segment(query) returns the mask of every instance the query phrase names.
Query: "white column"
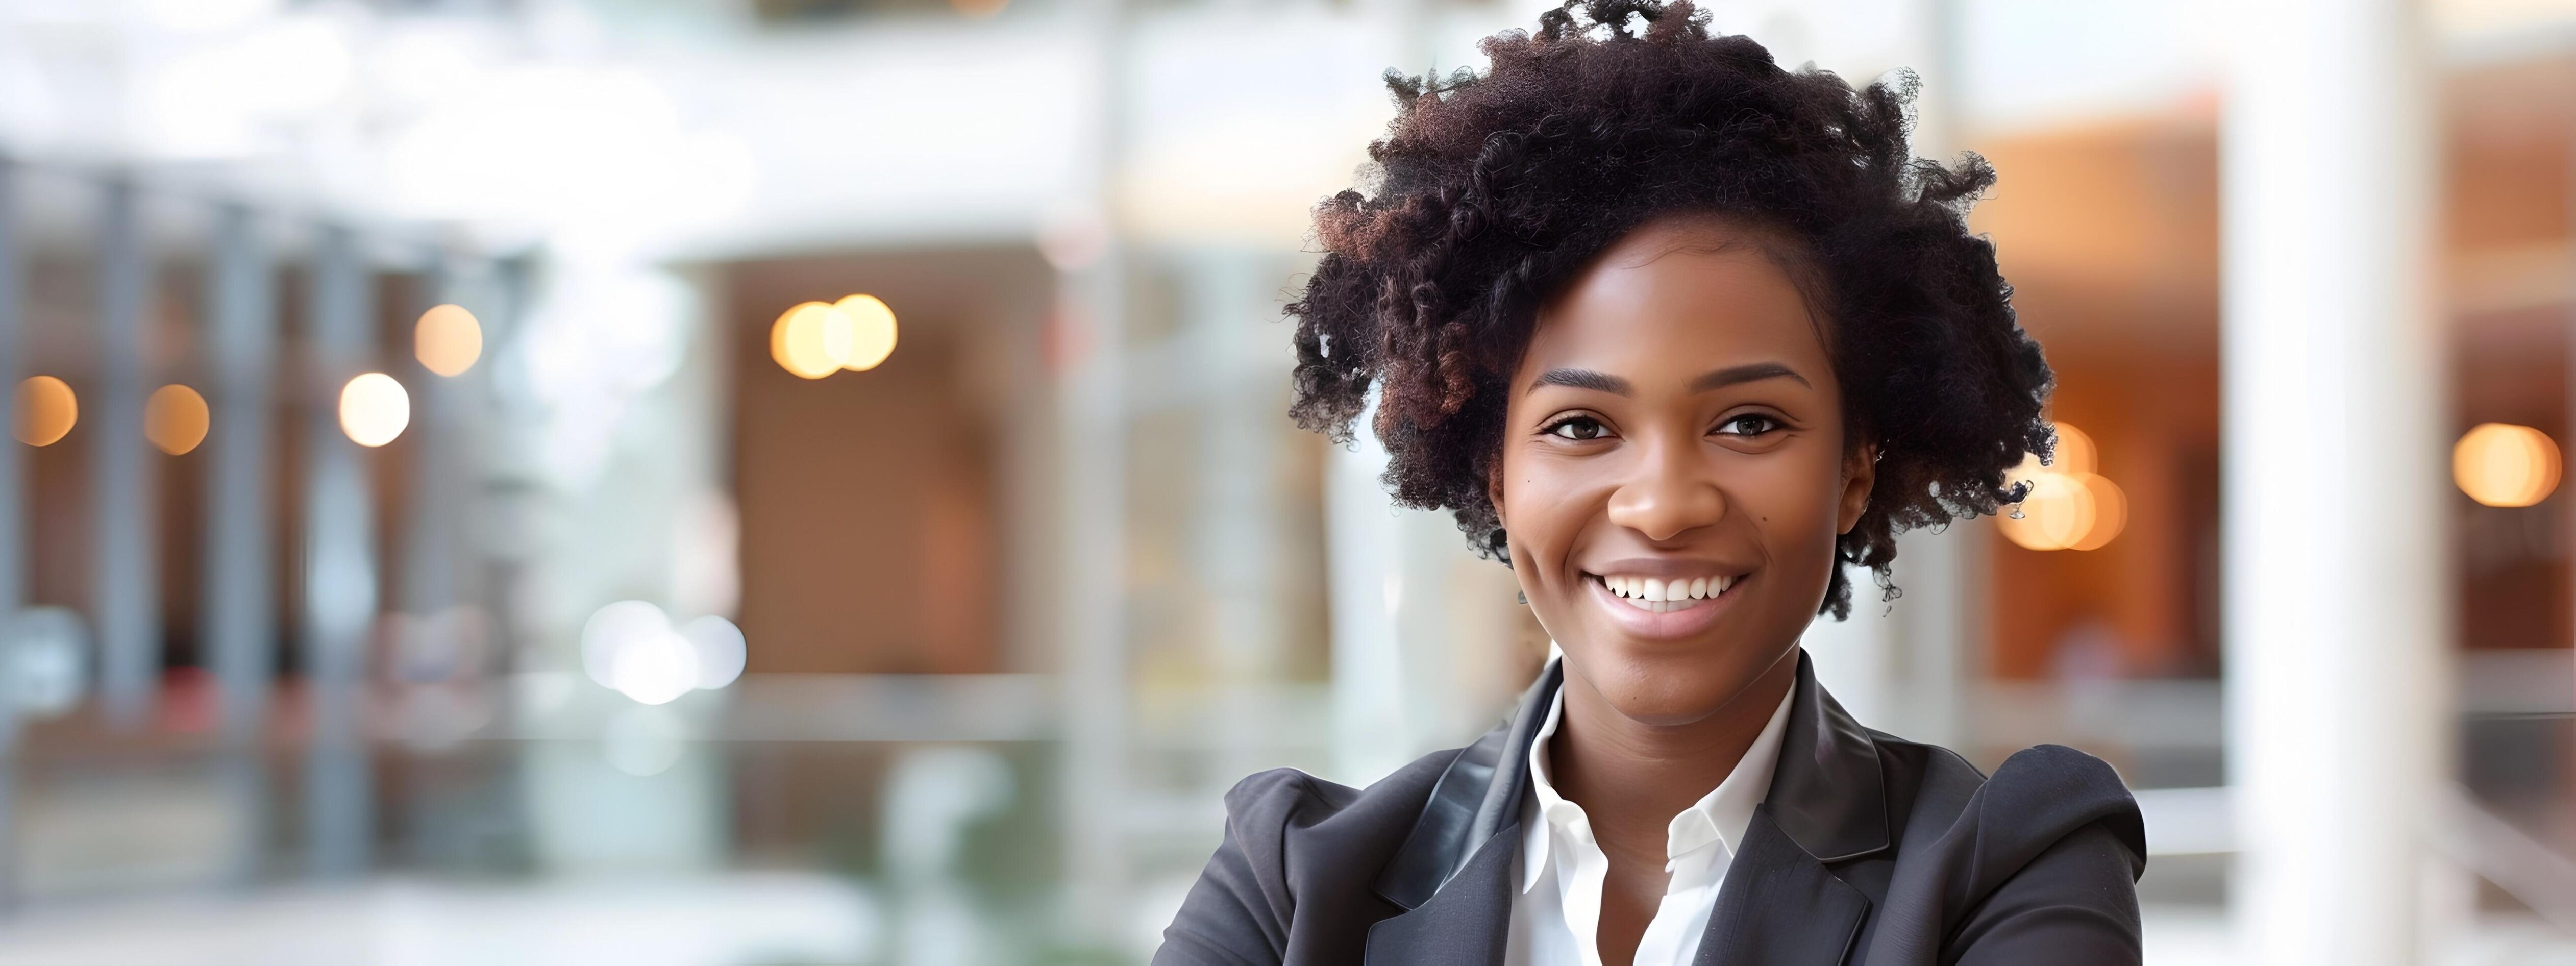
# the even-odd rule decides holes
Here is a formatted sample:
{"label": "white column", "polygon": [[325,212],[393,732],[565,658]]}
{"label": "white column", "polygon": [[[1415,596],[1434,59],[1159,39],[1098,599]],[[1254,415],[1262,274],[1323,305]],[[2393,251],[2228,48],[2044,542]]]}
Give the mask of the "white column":
{"label": "white column", "polygon": [[[28,375],[25,348],[25,274],[20,260],[23,225],[19,212],[17,189],[22,171],[16,163],[0,157],[0,428],[17,426],[16,387]],[[28,542],[25,497],[25,447],[12,439],[0,442],[0,639],[14,632],[14,623],[24,603]],[[15,748],[17,720],[11,703],[0,700],[0,757]],[[0,661],[0,687],[6,687],[9,662]],[[7,835],[0,833],[0,847],[5,847]]]}
{"label": "white column", "polygon": [[[19,249],[22,229],[17,192],[22,170],[12,161],[0,158],[0,427],[16,426],[16,385],[27,376],[25,357],[25,277]],[[0,439],[0,639],[14,646],[17,619],[24,602],[28,554],[23,447],[13,439]],[[14,702],[0,701],[0,910],[15,905],[17,897],[15,770],[19,723]],[[0,661],[0,696],[17,693],[13,661]]]}
{"label": "white column", "polygon": [[[1901,647],[1895,675],[1904,683],[1888,709],[1908,737],[1974,755],[1977,733],[1969,712],[1974,692],[1986,682],[1985,577],[1990,568],[1991,524],[1979,521],[1958,521],[1939,531],[1914,531],[1901,536],[1893,575],[1903,595],[1894,608],[1895,631]],[[1873,582],[1860,588],[1875,602],[1878,591]]]}
{"label": "white column", "polygon": [[[2562,431],[2556,439],[2562,449],[2576,443],[2576,297],[2570,297],[2564,307],[2562,377],[2564,400]],[[2576,151],[2562,155],[2562,174],[2566,203],[2562,216],[2569,227],[2567,233],[2566,261],[2561,270],[2566,278],[2576,279]],[[2576,547],[2576,513],[2570,513],[2561,508],[2562,525],[2569,529],[2561,536],[2567,546]],[[2567,600],[2572,611],[2576,611],[2576,566],[2568,570]],[[2572,126],[2564,132],[2568,144],[2576,144],[2576,126]],[[2571,671],[2576,671],[2576,662],[2571,662]]]}
{"label": "white column", "polygon": [[2407,0],[2263,0],[2243,8],[2222,133],[2225,656],[2229,767],[2243,848],[2232,899],[2246,962],[2351,966],[2418,962],[2425,951],[2419,899],[2431,796],[2447,778],[2450,549],[2445,537],[2449,402],[2430,266],[2438,233],[2432,91],[2418,12]]}
{"label": "white column", "polygon": [[[399,374],[412,395],[412,489],[396,610],[422,621],[419,632],[449,636],[444,645],[453,647],[455,628],[440,620],[446,610],[460,601],[460,544],[465,538],[463,504],[475,479],[468,449],[459,438],[463,388],[455,382],[472,372],[449,378],[432,372],[409,351],[388,369]],[[420,274],[416,294],[404,313],[402,331],[408,334],[430,307],[454,300],[451,255],[434,251]]]}
{"label": "white column", "polygon": [[262,727],[275,660],[276,617],[272,612],[271,435],[278,324],[272,290],[272,264],[261,244],[255,220],[248,208],[230,204],[219,211],[209,307],[212,431],[209,437],[204,633],[218,685],[222,729],[228,744],[254,745]]}
{"label": "white column", "polygon": [[1353,445],[1328,448],[1325,461],[1324,500],[1332,665],[1333,779],[1356,786],[1370,783],[1406,763],[1414,754],[1409,713],[1419,698],[1408,686],[1395,618],[1406,589],[1402,582],[1402,522],[1378,479],[1387,466],[1388,456],[1368,427],[1371,406],[1355,427]]}
{"label": "white column", "polygon": [[[402,615],[402,633],[393,662],[397,674],[416,673],[461,674],[466,630],[459,620],[466,544],[471,534],[464,509],[477,478],[470,448],[461,437],[464,388],[456,382],[474,376],[472,369],[453,377],[437,374],[418,358],[415,326],[434,305],[456,301],[452,257],[446,252],[432,250],[420,270],[408,304],[401,309],[401,348],[385,368],[398,376],[411,392],[412,418],[406,433],[411,450],[410,489],[393,599],[387,611]],[[410,848],[421,855],[437,851],[437,803],[409,801],[400,806],[409,814]],[[407,754],[387,761],[388,767],[422,775],[433,766]],[[422,664],[413,664],[419,655],[441,655]]]}
{"label": "white column", "polygon": [[1127,845],[1129,671],[1126,515],[1129,418],[1125,397],[1127,259],[1113,204],[1122,130],[1125,18],[1122,0],[1087,0],[1071,13],[1090,45],[1095,115],[1086,126],[1070,205],[1099,235],[1098,249],[1080,264],[1061,263],[1056,322],[1062,363],[1057,448],[1062,468],[1061,603],[1063,607],[1064,822],[1068,927],[1081,939],[1104,945],[1125,934],[1131,914]]}
{"label": "white column", "polygon": [[1126,473],[1128,428],[1120,390],[1124,334],[1114,315],[1124,310],[1115,256],[1102,259],[1110,264],[1066,278],[1067,304],[1081,306],[1084,356],[1066,375],[1059,449],[1063,459],[1064,538],[1063,587],[1065,655],[1061,677],[1065,715],[1066,848],[1070,911],[1078,928],[1107,930],[1124,924],[1127,879],[1126,834],[1129,675],[1127,637]]}
{"label": "white column", "polygon": [[158,525],[157,459],[144,434],[145,404],[153,386],[142,318],[151,286],[151,266],[141,228],[140,201],[133,183],[114,179],[105,185],[96,265],[99,357],[95,415],[81,421],[95,427],[91,463],[94,539],[91,596],[100,649],[101,697],[110,723],[121,728],[140,728],[150,721],[161,657],[160,596],[155,548]]}
{"label": "white column", "polygon": [[1283,667],[1279,582],[1284,544],[1278,486],[1281,414],[1288,371],[1277,328],[1261,324],[1276,308],[1267,301],[1277,282],[1264,286],[1266,260],[1257,252],[1239,249],[1205,250],[1188,259],[1183,291],[1187,346],[1207,393],[1199,401],[1197,564],[1210,609],[1209,641],[1216,697],[1217,756],[1212,770],[1224,783],[1276,763],[1277,729],[1282,710],[1271,705]]}
{"label": "white column", "polygon": [[1839,622],[1828,615],[1815,618],[1799,641],[1811,659],[1816,676],[1825,689],[1863,724],[1922,740],[1929,739],[1895,720],[1898,685],[1894,650],[1899,646],[1898,623],[1889,604],[1882,602],[1872,574],[1855,568],[1846,572],[1854,580],[1852,614]]}
{"label": "white column", "polygon": [[332,227],[319,232],[312,257],[309,338],[312,377],[307,407],[304,605],[302,668],[312,698],[305,778],[305,842],[310,870],[321,877],[354,875],[366,870],[372,839],[372,809],[365,733],[365,644],[378,601],[372,496],[362,448],[344,434],[337,420],[338,392],[373,356],[368,342],[374,316],[373,281],[357,241],[347,229]]}
{"label": "white column", "polygon": [[273,610],[272,434],[278,323],[272,283],[274,267],[261,241],[256,218],[245,206],[225,205],[219,211],[207,314],[212,427],[208,439],[203,640],[217,684],[222,752],[218,770],[233,812],[235,850],[229,875],[237,883],[255,882],[267,847],[266,817],[270,810],[262,744],[277,654],[277,616]]}
{"label": "white column", "polygon": [[1501,563],[1477,558],[1449,512],[1397,508],[1381,480],[1390,459],[1371,429],[1374,404],[1355,421],[1353,446],[1329,448],[1325,465],[1326,558],[1331,602],[1333,780],[1356,785],[1371,783],[1424,753],[1465,744],[1498,722],[1530,679],[1513,612],[1517,581]]}

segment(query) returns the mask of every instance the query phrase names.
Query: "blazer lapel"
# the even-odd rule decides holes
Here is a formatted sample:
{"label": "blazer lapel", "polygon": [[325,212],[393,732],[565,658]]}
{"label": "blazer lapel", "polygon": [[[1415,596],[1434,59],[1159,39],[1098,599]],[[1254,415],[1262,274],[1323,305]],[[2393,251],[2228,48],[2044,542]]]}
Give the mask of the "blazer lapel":
{"label": "blazer lapel", "polygon": [[1882,765],[1870,734],[1826,692],[1814,676],[1811,659],[1801,649],[1791,708],[1773,780],[1763,803],[1778,828],[1817,862],[1842,862],[1885,849],[1891,843]]}
{"label": "blazer lapel", "polygon": [[1409,912],[1375,923],[1367,933],[1365,963],[1372,966],[1500,966],[1510,922],[1512,860],[1520,837],[1520,825],[1514,821],[1485,839],[1462,868],[1424,902]]}
{"label": "blazer lapel", "polygon": [[1833,874],[1825,863],[1848,861],[1890,846],[1883,775],[1873,739],[1816,681],[1809,658],[1801,651],[1789,718],[1771,788],[1753,816],[1727,874],[1696,959],[1698,966],[1824,966],[1845,962],[1871,905],[1867,895]]}
{"label": "blazer lapel", "polygon": [[1865,895],[1833,874],[1781,830],[1766,805],[1756,810],[1726,877],[1695,960],[1695,966],[1833,966],[1845,962],[1870,904]]}
{"label": "blazer lapel", "polygon": [[1506,825],[1516,825],[1527,779],[1529,745],[1561,678],[1561,666],[1552,660],[1524,693],[1513,716],[1461,751],[1440,777],[1408,837],[1372,884],[1375,892],[1407,911],[1421,906],[1464,868],[1472,851]]}
{"label": "blazer lapel", "polygon": [[1372,966],[1500,966],[1509,929],[1514,863],[1521,830],[1519,808],[1527,779],[1526,761],[1531,740],[1560,679],[1560,666],[1551,661],[1522,697],[1513,717],[1462,751],[1439,780],[1408,838],[1372,885],[1375,891],[1408,912],[1374,923],[1368,931],[1365,960]]}

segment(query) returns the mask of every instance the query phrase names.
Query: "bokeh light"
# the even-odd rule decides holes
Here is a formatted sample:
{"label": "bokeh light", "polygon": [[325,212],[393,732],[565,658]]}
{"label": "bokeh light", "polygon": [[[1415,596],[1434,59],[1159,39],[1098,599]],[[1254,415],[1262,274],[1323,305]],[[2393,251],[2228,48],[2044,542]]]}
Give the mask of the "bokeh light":
{"label": "bokeh light", "polygon": [[652,603],[628,600],[600,607],[585,624],[580,639],[583,670],[595,683],[617,691],[644,705],[663,705],[692,690],[724,687],[740,675],[745,656],[741,631],[720,617],[702,617],[676,630],[664,612]]}
{"label": "bokeh light", "polygon": [[708,690],[721,689],[739,678],[747,663],[747,641],[737,625],[720,616],[708,615],[693,619],[681,628],[681,636],[691,644],[697,656],[697,676],[695,687]]}
{"label": "bokeh light", "polygon": [[148,397],[145,413],[145,435],[155,447],[170,455],[182,455],[195,449],[206,437],[210,423],[210,411],[207,403],[199,393],[186,385],[173,384],[163,386]]}
{"label": "bokeh light", "polygon": [[843,361],[851,355],[854,337],[853,323],[847,314],[831,305],[819,302],[806,302],[791,308],[774,323],[771,335],[772,359],[789,372],[805,379],[819,379],[841,370]]}
{"label": "bokeh light", "polygon": [[2017,545],[2034,550],[2056,550],[2070,548],[2089,533],[2095,519],[2095,509],[2091,491],[2075,478],[2067,474],[2043,471],[2027,479],[2031,489],[2017,507],[2018,516],[2009,512],[1998,522],[2005,536]]}
{"label": "bokeh light", "polygon": [[897,342],[897,321],[889,306],[873,295],[853,294],[834,303],[806,302],[792,307],[778,318],[771,329],[772,358],[785,370],[805,379],[820,379],[842,370],[865,371],[880,365],[892,352]]}
{"label": "bokeh light", "polygon": [[637,702],[648,705],[665,704],[696,688],[699,670],[695,647],[685,638],[666,628],[663,632],[625,641],[616,651],[611,662],[611,677],[616,690]]}
{"label": "bokeh light", "polygon": [[415,327],[415,355],[424,367],[439,376],[453,377],[468,371],[479,358],[484,343],[478,320],[470,311],[453,304],[442,304],[431,308],[422,315]]}
{"label": "bokeh light", "polygon": [[586,676],[602,687],[615,689],[614,665],[615,655],[624,642],[669,631],[669,620],[658,607],[648,602],[629,600],[611,603],[596,610],[585,623],[580,638],[582,663]]}
{"label": "bokeh light", "polygon": [[879,365],[890,355],[897,343],[897,321],[889,306],[874,295],[854,294],[839,300],[834,306],[850,319],[854,336],[849,351],[842,359],[842,367],[852,371],[866,371]]}
{"label": "bokeh light", "polygon": [[2055,421],[2052,425],[2056,433],[2056,445],[2047,468],[2066,474],[2088,474],[2098,472],[2097,449],[2091,437],[2071,424]]}
{"label": "bokeh light", "polygon": [[86,626],[78,612],[64,607],[38,606],[21,611],[12,621],[0,622],[0,638],[14,642],[0,659],[9,661],[13,677],[4,698],[18,714],[41,719],[61,717],[76,708],[84,691],[90,644]]}
{"label": "bokeh light", "polygon": [[380,447],[398,438],[408,425],[410,406],[407,392],[398,381],[383,373],[369,372],[353,378],[345,385],[340,397],[339,410],[340,424],[348,437],[363,446]]}
{"label": "bokeh light", "polygon": [[2073,425],[2061,422],[2053,424],[2058,438],[2052,460],[2044,465],[2036,454],[2029,454],[2007,477],[2007,483],[2026,482],[2031,488],[2021,503],[2008,508],[1998,523],[2002,533],[2016,545],[2032,550],[2092,550],[2107,545],[2124,530],[2128,512],[2125,493],[2111,480],[2094,472],[2099,454],[2091,438]]}
{"label": "bokeh light", "polygon": [[2469,430],[2455,444],[2452,463],[2455,483],[2468,497],[2484,505],[2498,507],[2528,507],[2552,494],[2562,475],[2561,453],[2549,436],[2533,427],[2499,423],[2482,423]]}
{"label": "bokeh light", "polygon": [[2083,535],[2069,544],[2070,549],[2089,551],[2105,546],[2123,531],[2127,517],[2127,504],[2124,491],[2106,477],[2092,473],[2071,474],[2087,491],[2094,518]]}
{"label": "bokeh light", "polygon": [[78,409],[76,395],[64,380],[48,375],[38,375],[23,380],[16,388],[14,437],[23,443],[34,446],[46,446],[58,441],[70,432],[77,421]]}

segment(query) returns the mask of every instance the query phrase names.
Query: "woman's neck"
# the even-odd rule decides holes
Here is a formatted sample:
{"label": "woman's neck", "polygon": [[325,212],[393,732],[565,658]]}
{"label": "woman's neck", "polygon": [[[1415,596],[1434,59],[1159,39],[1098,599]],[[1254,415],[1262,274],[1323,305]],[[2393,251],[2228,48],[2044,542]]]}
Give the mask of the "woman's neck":
{"label": "woman's neck", "polygon": [[1621,714],[1610,699],[1569,668],[1562,686],[1563,709],[1559,727],[1548,748],[1551,784],[1561,796],[1581,806],[1606,852],[1615,844],[1641,858],[1650,855],[1661,865],[1669,820],[1721,784],[1756,740],[1796,681],[1797,649],[1791,648],[1722,707],[1697,720],[1670,724],[1641,722]]}

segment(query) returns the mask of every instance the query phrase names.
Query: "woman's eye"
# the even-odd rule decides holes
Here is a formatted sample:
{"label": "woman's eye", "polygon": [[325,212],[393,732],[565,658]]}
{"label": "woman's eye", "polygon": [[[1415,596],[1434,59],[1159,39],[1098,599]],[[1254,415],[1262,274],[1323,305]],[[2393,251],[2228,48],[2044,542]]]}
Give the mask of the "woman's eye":
{"label": "woman's eye", "polygon": [[1721,435],[1758,436],[1780,428],[1780,422],[1772,417],[1756,414],[1747,414],[1728,418],[1722,422],[1712,431]]}
{"label": "woman's eye", "polygon": [[1545,430],[1546,434],[1572,440],[1593,440],[1607,436],[1606,428],[1599,421],[1586,417],[1572,417],[1552,424]]}

